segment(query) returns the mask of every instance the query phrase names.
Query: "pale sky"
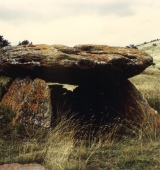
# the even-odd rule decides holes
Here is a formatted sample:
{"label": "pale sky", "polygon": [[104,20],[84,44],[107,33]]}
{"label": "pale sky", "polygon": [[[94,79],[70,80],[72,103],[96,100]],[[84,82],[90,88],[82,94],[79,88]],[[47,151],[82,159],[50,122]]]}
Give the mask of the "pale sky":
{"label": "pale sky", "polygon": [[160,0],[0,0],[0,35],[2,35],[13,45],[17,45],[19,41],[22,41],[26,39],[33,42],[33,44],[61,44],[69,46],[72,46],[80,44],[102,44],[112,46],[125,46],[130,44],[134,44],[136,45],[148,41],[160,38]]}

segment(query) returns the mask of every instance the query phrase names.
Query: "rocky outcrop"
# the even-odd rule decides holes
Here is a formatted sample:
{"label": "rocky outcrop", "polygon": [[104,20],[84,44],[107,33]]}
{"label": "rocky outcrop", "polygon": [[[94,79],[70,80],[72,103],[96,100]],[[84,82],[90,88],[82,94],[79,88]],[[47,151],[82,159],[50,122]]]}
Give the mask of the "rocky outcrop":
{"label": "rocky outcrop", "polygon": [[50,98],[50,91],[47,84],[43,80],[39,79],[38,78],[33,81],[31,79],[27,78],[23,79],[17,78],[11,85],[9,89],[5,95],[4,96],[1,103],[4,105],[11,107],[12,109],[16,114],[16,116],[14,120],[13,119],[13,124],[15,124],[17,120],[24,125],[27,124],[38,126],[40,126],[49,127],[50,125],[52,110]]}
{"label": "rocky outcrop", "polygon": [[[41,89],[47,88],[46,85],[37,88],[33,88],[36,81],[40,82],[40,79],[36,79],[38,77],[48,82],[51,94],[52,114],[52,125],[58,117],[60,112],[57,107],[62,111],[67,112],[70,114],[76,113],[77,118],[81,118],[83,122],[92,120],[95,125],[99,125],[115,119],[115,118],[124,119],[140,124],[151,119],[146,119],[146,115],[153,118],[158,126],[159,124],[159,115],[154,110],[150,108],[147,102],[143,97],[127,79],[138,74],[144,70],[149,66],[153,64],[153,60],[151,56],[136,49],[117,47],[111,47],[103,45],[79,45],[74,47],[70,47],[59,45],[30,45],[26,46],[6,47],[2,48],[2,53],[0,59],[0,64],[3,71],[14,79],[19,76],[23,78],[27,76],[34,80],[33,82],[29,79],[22,80],[20,79],[16,79],[6,94],[1,102],[10,104],[13,107],[17,113],[16,119],[20,119],[21,121],[31,114],[32,119],[32,123],[36,115],[41,115],[41,109],[43,114],[39,117],[44,117],[45,113],[51,113],[49,108],[51,108],[47,90],[43,102],[41,102]],[[63,88],[65,84],[75,85],[71,92]],[[36,92],[34,92],[30,89],[36,89]],[[45,98],[48,101],[45,103]]]}
{"label": "rocky outcrop", "polygon": [[106,77],[120,77],[126,79],[136,75],[143,71],[143,70],[154,63],[152,57],[145,53],[139,51],[135,49],[118,47],[111,47],[104,45],[79,45],[74,47],[70,47],[59,45],[34,45],[36,46],[30,45],[32,46],[10,46],[2,48],[2,53],[0,58],[0,62],[1,68],[5,72],[12,77],[17,76],[27,76],[29,75],[35,78],[38,77],[48,81],[63,83],[72,84],[76,84],[87,83],[96,78],[100,76],[106,79]]}
{"label": "rocky outcrop", "polygon": [[46,170],[46,168],[38,164],[26,164],[22,165],[24,164],[12,163],[14,164],[5,164],[0,166],[0,170]]}

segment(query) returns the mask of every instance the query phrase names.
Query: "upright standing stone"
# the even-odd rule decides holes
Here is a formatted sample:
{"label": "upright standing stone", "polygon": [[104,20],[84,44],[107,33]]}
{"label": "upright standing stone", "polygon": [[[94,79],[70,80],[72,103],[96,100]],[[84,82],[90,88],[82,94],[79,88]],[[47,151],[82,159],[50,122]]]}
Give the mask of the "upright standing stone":
{"label": "upright standing stone", "polygon": [[46,85],[45,81],[37,78],[33,81],[31,79],[27,78],[23,79],[17,78],[11,85],[8,91],[4,96],[2,100],[2,104],[8,106],[10,106],[12,109],[16,114],[16,116],[13,121],[14,125],[18,119],[20,123],[25,124],[29,124],[37,126],[49,127],[50,126],[52,110],[50,98],[50,91],[47,84]]}

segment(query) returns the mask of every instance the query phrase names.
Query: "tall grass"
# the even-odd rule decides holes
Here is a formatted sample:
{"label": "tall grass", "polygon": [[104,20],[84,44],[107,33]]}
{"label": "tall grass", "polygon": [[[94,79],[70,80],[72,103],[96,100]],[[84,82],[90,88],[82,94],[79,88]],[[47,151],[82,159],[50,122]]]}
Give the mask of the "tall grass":
{"label": "tall grass", "polygon": [[153,81],[154,82],[149,82],[144,84],[143,83],[139,85],[136,85],[137,89],[142,93],[147,100],[150,106],[156,110],[160,113],[160,86]]}
{"label": "tall grass", "polygon": [[[152,124],[150,124],[151,128],[147,128],[147,126],[142,124],[140,127],[134,126],[135,122],[127,122],[131,126],[127,126],[123,122],[115,120],[115,122],[108,124],[99,128],[100,129],[95,132],[92,123],[82,125],[79,120],[75,120],[74,115],[68,118],[64,112],[64,114],[60,113],[61,116],[58,120],[54,128],[50,129],[40,129],[29,127],[16,127],[19,129],[9,136],[4,137],[0,136],[0,164],[9,163],[39,163],[45,166],[49,170],[109,170],[139,170],[143,169],[152,170],[159,170],[160,164],[160,136],[159,129]],[[160,102],[158,102],[158,106],[160,106]]]}
{"label": "tall grass", "polygon": [[[29,138],[25,138],[16,140],[9,140],[9,141],[2,139],[0,141],[0,164],[9,163],[29,163],[33,162],[40,163],[50,170],[86,170],[110,169],[158,169],[160,165],[160,136],[157,132],[156,137],[152,132],[150,133],[144,129],[137,129],[136,127],[128,128],[128,134],[126,135],[120,133],[119,125],[117,124],[108,125],[108,128],[113,127],[106,134],[103,130],[103,127],[95,133],[90,133],[89,130],[90,127],[81,127],[81,124],[77,121],[75,121],[73,117],[69,119],[64,116],[54,129],[49,129],[44,139],[39,132],[39,136]],[[79,132],[85,130],[85,129],[89,129],[84,133]],[[44,133],[43,128],[40,132]]]}

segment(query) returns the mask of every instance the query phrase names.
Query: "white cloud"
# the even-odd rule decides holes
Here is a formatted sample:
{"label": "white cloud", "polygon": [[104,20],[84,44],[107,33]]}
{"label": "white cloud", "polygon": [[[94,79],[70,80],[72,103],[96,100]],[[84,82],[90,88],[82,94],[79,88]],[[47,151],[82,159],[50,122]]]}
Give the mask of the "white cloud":
{"label": "white cloud", "polygon": [[[65,18],[73,16],[86,15],[98,15],[102,16],[111,15],[116,15],[121,17],[131,15],[133,15],[133,11],[130,6],[130,3],[126,2],[114,2],[106,1],[108,2],[102,1],[98,2],[98,1],[94,2],[84,1],[75,1],[71,3],[70,1],[63,1],[63,3],[58,1],[50,1],[52,0],[44,1],[35,1],[37,0],[31,1],[20,1],[16,0],[18,1],[12,1],[9,5],[9,2],[7,6],[3,1],[0,5],[0,20],[8,21],[17,21],[24,22],[29,20],[32,21],[48,21],[54,19],[58,19]],[[13,2],[17,2],[18,3],[13,3]]]}
{"label": "white cloud", "polygon": [[28,39],[34,43],[59,44],[63,44],[72,46],[78,44],[86,43],[101,44],[124,46],[134,43],[140,43],[154,39],[160,38],[160,31],[159,33],[160,25],[158,21],[160,14],[160,1],[154,0],[140,0],[142,1],[134,0],[79,0],[49,0],[45,1],[33,0],[9,0],[0,2],[0,20],[1,30],[0,34],[10,41],[14,45],[23,40]]}

